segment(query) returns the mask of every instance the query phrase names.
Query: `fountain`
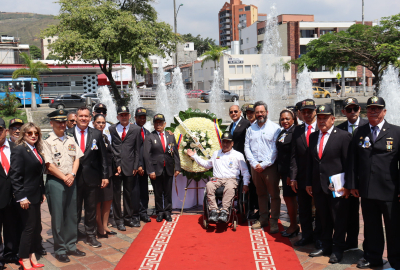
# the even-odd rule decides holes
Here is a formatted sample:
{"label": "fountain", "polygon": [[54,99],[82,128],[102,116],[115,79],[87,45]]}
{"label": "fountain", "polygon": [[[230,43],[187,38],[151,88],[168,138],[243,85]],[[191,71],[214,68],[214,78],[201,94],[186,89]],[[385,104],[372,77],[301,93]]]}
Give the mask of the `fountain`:
{"label": "fountain", "polygon": [[385,119],[391,124],[400,125],[400,117],[399,119],[400,109],[399,105],[400,103],[400,88],[399,69],[394,67],[391,64],[384,72],[380,86],[379,95],[381,97],[385,100],[387,112]]}
{"label": "fountain", "polygon": [[133,80],[132,82],[132,90],[131,88],[130,92],[128,88],[126,92],[130,94],[130,100],[128,106],[131,113],[131,122],[135,121],[134,120],[134,113],[137,108],[143,106],[142,103],[139,93],[137,89],[136,84]]}
{"label": "fountain", "polygon": [[302,72],[298,74],[297,94],[296,97],[296,103],[302,101],[306,99],[312,99],[313,97],[312,82],[312,74],[308,69],[306,65],[304,65],[304,68]]}
{"label": "fountain", "polygon": [[212,83],[209,100],[210,104],[210,112],[214,113],[218,118],[222,118],[225,111],[225,105],[224,99],[223,92],[221,89],[222,84],[223,80],[222,76],[220,74],[220,70],[219,68],[215,70],[214,71],[213,81]]}
{"label": "fountain", "polygon": [[168,127],[173,121],[173,113],[170,106],[165,79],[164,72],[162,64],[162,60],[160,57],[158,60],[158,66],[157,79],[158,81],[156,99],[156,105],[157,111],[154,113],[162,113],[165,117],[166,122]]}
{"label": "fountain", "polygon": [[183,83],[181,69],[178,67],[174,69],[171,88],[170,89],[169,102],[173,115],[177,114],[181,111],[184,111],[188,109],[188,103],[186,95],[186,91]]}
{"label": "fountain", "polygon": [[113,123],[117,123],[118,122],[117,117],[117,108],[111,96],[110,91],[107,86],[100,86],[97,91],[100,102],[101,103],[103,103],[107,108],[107,115],[106,120]]}

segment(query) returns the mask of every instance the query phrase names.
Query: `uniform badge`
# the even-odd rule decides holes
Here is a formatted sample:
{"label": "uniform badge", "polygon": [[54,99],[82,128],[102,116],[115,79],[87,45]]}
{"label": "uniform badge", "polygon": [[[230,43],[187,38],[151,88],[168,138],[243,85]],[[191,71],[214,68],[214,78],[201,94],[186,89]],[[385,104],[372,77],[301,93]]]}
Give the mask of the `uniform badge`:
{"label": "uniform badge", "polygon": [[98,150],[97,144],[96,143],[96,139],[93,139],[91,150]]}
{"label": "uniform badge", "polygon": [[76,148],[74,144],[69,144],[68,146],[68,150],[71,151],[76,151]]}
{"label": "uniform badge", "polygon": [[287,133],[284,133],[278,140],[278,142],[283,143],[285,139],[285,138],[287,135]]}
{"label": "uniform badge", "polygon": [[157,142],[155,139],[154,141],[155,145]]}
{"label": "uniform badge", "polygon": [[365,148],[369,148],[371,145],[369,137],[365,137],[365,139],[362,147]]}
{"label": "uniform badge", "polygon": [[386,142],[386,147],[387,151],[392,151],[393,149],[393,141],[388,139],[392,139],[393,138],[388,138]]}

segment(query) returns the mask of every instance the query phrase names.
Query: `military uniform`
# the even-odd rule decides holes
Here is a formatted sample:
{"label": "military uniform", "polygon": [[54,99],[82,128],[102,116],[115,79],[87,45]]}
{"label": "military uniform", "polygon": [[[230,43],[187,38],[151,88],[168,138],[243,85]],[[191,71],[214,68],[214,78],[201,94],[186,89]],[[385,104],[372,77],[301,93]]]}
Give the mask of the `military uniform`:
{"label": "military uniform", "polygon": [[[60,179],[48,173],[45,189],[50,213],[52,217],[51,224],[54,241],[54,251],[56,255],[63,255],[76,250],[77,234],[77,226],[76,181],[69,187]],[[54,132],[50,132],[44,139],[43,145],[45,162],[53,164],[65,175],[72,173],[73,164],[75,160],[83,156],[82,151],[75,141],[73,135],[69,135],[65,133],[63,137],[58,137]],[[52,120],[61,121],[66,121],[66,111],[58,110],[65,114],[65,120],[62,118],[53,118],[49,115]]]}

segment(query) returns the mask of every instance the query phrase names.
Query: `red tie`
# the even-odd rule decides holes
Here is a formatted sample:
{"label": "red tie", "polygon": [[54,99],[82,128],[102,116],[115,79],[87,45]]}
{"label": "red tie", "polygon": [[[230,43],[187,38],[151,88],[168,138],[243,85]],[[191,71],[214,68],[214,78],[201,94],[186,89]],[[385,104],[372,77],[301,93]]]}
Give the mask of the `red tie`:
{"label": "red tie", "polygon": [[36,149],[37,148],[33,148],[33,150],[35,154],[42,165],[42,159],[38,153]]}
{"label": "red tie", "polygon": [[81,130],[81,140],[80,147],[83,153],[85,152],[85,139],[84,135],[85,131],[83,130]]}
{"label": "red tie", "polygon": [[319,152],[318,154],[320,160],[322,157],[323,152],[324,138],[327,133],[328,132],[324,132],[323,134],[322,132],[322,136],[320,142],[319,148]]}
{"label": "red tie", "polygon": [[141,128],[141,135],[144,142],[145,137],[143,128]]}
{"label": "red tie", "polygon": [[4,144],[0,149],[1,159],[2,164],[5,172],[6,172],[7,175],[9,170],[10,169],[10,165],[8,160],[6,156],[3,151],[5,146]]}
{"label": "red tie", "polygon": [[311,133],[312,126],[310,125],[309,124],[306,137],[307,145],[308,147],[309,145],[309,137]]}
{"label": "red tie", "polygon": [[[163,133],[160,133],[161,140],[163,148],[164,154],[165,152],[165,143]],[[165,166],[165,159],[164,161],[164,168]]]}
{"label": "red tie", "polygon": [[126,127],[123,127],[123,132],[121,137],[122,141],[125,139],[126,135]]}

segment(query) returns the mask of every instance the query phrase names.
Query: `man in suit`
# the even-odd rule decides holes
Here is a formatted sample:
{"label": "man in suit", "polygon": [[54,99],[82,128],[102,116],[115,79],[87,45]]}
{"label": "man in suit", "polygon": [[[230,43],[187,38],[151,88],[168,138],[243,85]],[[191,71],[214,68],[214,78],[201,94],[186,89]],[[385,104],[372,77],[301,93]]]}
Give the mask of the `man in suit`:
{"label": "man in suit", "polygon": [[179,175],[181,168],[180,163],[180,159],[174,135],[166,134],[164,130],[166,125],[165,118],[163,114],[156,114],[153,119],[154,128],[155,130],[146,137],[144,143],[144,158],[146,165],[146,170],[151,180],[155,181],[155,185],[154,189],[155,195],[155,204],[157,216],[156,221],[161,222],[164,217],[166,221],[172,221],[171,213],[172,209],[172,187],[173,177]]}
{"label": "man in suit", "polygon": [[346,189],[351,189],[351,193],[356,197],[361,197],[361,206],[364,222],[364,244],[363,242],[364,256],[357,264],[357,268],[369,268],[383,265],[382,254],[383,256],[385,238],[382,223],[382,216],[385,224],[385,228],[387,245],[387,257],[392,268],[396,269],[400,269],[400,226],[399,179],[400,173],[399,169],[400,153],[400,127],[388,123],[384,118],[386,114],[385,101],[380,97],[373,96],[367,100],[367,115],[369,124],[361,126],[356,130],[351,143],[351,147],[349,153],[350,166],[346,172],[347,178],[345,185]]}
{"label": "man in suit", "polygon": [[229,115],[233,122],[230,124],[229,129],[230,132],[233,137],[234,144],[233,149],[243,154],[244,156],[244,148],[246,133],[247,129],[251,124],[249,120],[245,119],[241,116],[241,110],[240,110],[238,105],[232,105],[229,109]]}
{"label": "man in suit", "polygon": [[[130,124],[131,115],[128,108],[124,106],[120,106],[117,110],[119,123],[113,125],[109,128],[112,141],[113,162],[117,171],[113,179],[113,204],[114,218],[118,230],[122,231],[126,231],[125,225],[132,227],[140,227],[140,190],[139,179],[136,174],[139,166],[139,157],[141,140],[141,129],[139,126]],[[123,183],[123,213],[121,209],[121,186]]]}
{"label": "man in suit", "polygon": [[[361,108],[356,98],[349,97],[345,99],[343,105],[342,114],[347,117],[347,121],[344,122],[338,125],[337,128],[347,131],[353,135],[356,129],[361,126],[368,124],[368,120],[363,119],[359,116]],[[350,194],[349,199],[349,213],[347,219],[347,233],[346,246],[345,250],[354,250],[358,249],[359,222],[359,199]]]}
{"label": "man in suit", "polygon": [[[300,108],[304,123],[295,127],[293,134],[291,145],[291,157],[290,172],[291,186],[294,192],[296,192],[298,196],[299,216],[302,234],[302,238],[293,245],[298,246],[303,246],[315,241],[317,248],[320,248],[319,235],[321,228],[320,222],[318,218],[315,219],[316,227],[314,231],[313,227],[312,204],[312,199],[308,194],[306,190],[307,175],[306,174],[307,159],[308,153],[309,137],[312,132],[318,131],[318,127],[316,125],[315,113],[316,108],[315,101],[311,99],[307,99],[302,102]],[[318,209],[315,214],[318,215]]]}
{"label": "man in suit", "polygon": [[[142,107],[138,107],[135,111],[135,125],[141,128],[141,142],[138,174],[140,190],[140,220],[147,222],[152,222],[147,212],[148,208],[149,197],[148,190],[148,175],[146,172],[146,168],[143,156],[144,141],[146,136],[151,133],[143,126],[146,122],[147,110]],[[155,185],[152,183],[153,187]]]}
{"label": "man in suit", "polygon": [[317,108],[317,123],[319,130],[311,134],[309,140],[309,146],[307,166],[306,188],[309,195],[314,197],[315,203],[322,226],[321,238],[322,244],[322,248],[314,252],[310,253],[310,257],[326,256],[330,256],[329,263],[336,263],[341,262],[346,244],[347,215],[349,190],[345,190],[343,196],[339,197],[333,196],[334,186],[330,185],[329,177],[338,174],[344,173],[347,160],[348,147],[351,141],[351,135],[346,131],[336,128],[334,125],[335,118],[331,107],[322,105]]}
{"label": "man in suit", "polygon": [[96,240],[96,214],[97,196],[98,188],[104,188],[109,184],[108,175],[107,152],[101,132],[88,126],[91,119],[90,112],[87,107],[80,107],[77,111],[77,125],[66,132],[74,136],[76,142],[79,146],[84,155],[80,160],[79,168],[77,174],[77,211],[78,225],[81,218],[83,201],[85,208],[85,218],[84,222],[87,239],[86,238],[88,244],[96,248],[102,246],[100,242]]}

